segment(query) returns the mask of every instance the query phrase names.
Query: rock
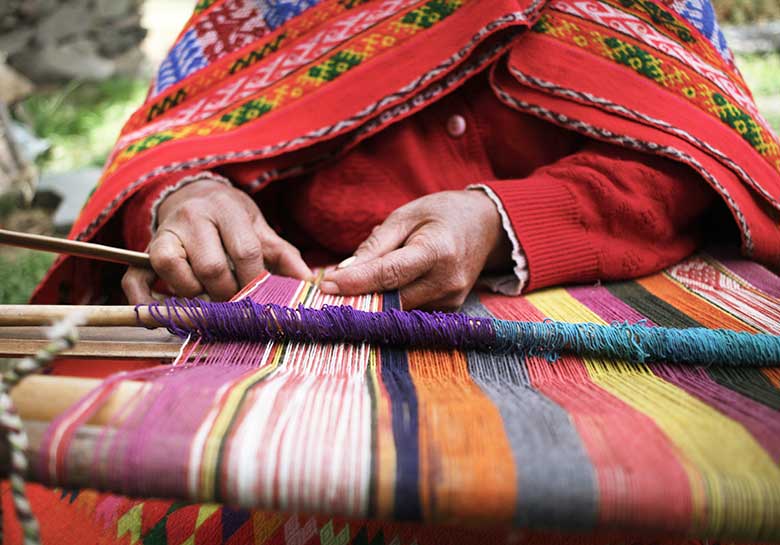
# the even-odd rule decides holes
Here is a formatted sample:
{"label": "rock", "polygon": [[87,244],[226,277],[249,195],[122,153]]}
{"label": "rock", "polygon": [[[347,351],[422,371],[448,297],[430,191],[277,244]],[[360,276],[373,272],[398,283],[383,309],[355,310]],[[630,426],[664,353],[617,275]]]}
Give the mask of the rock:
{"label": "rock", "polygon": [[76,171],[60,173],[43,173],[37,191],[53,191],[64,198],[58,209],[53,219],[54,224],[59,228],[71,225],[78,216],[83,205],[100,178],[101,168],[87,168]]}
{"label": "rock", "polygon": [[32,198],[37,180],[37,172],[33,164],[26,160],[20,150],[14,138],[11,128],[11,120],[4,103],[0,101],[0,196],[7,195],[21,195],[27,203]]}
{"label": "rock", "polygon": [[141,22],[141,8],[144,0],[0,0],[0,52],[5,51],[8,55],[8,64],[36,83],[75,78],[102,79],[118,73],[116,66],[121,65],[121,72],[134,73],[138,68],[137,53],[146,33]]}
{"label": "rock", "polygon": [[146,30],[141,25],[140,16],[136,15],[128,15],[119,20],[115,20],[109,28],[99,29],[91,33],[90,36],[96,43],[101,54],[110,58],[121,54],[133,48],[138,44],[142,42],[146,34]]}
{"label": "rock", "polygon": [[153,73],[153,69],[149,64],[142,50],[133,48],[118,56],[111,59],[115,66],[115,74],[131,77],[141,77],[150,78]]}
{"label": "rock", "polygon": [[38,190],[35,194],[31,203],[30,207],[40,209],[46,212],[50,215],[52,215],[57,211],[63,200],[62,196],[57,192],[50,190]]}
{"label": "rock", "polygon": [[117,18],[128,13],[132,10],[132,4],[131,0],[96,0],[95,5],[95,12],[98,17],[105,18]]}
{"label": "rock", "polygon": [[35,34],[35,30],[31,28],[22,28],[12,32],[0,34],[0,51],[4,52],[7,56],[18,52],[26,48]]}
{"label": "rock", "polygon": [[114,62],[99,55],[95,44],[87,39],[79,39],[72,42],[60,45],[50,44],[38,50],[25,52],[12,58],[13,62],[17,65],[24,65],[30,67],[28,73],[31,78],[36,81],[46,81],[58,79],[73,79],[102,80],[115,75],[115,67]]}
{"label": "rock", "polygon": [[42,44],[59,43],[63,38],[81,35],[93,26],[93,13],[86,0],[71,0],[55,10],[40,22],[37,26],[36,38]]}
{"label": "rock", "polygon": [[751,25],[733,26],[727,26],[722,29],[729,45],[734,52],[739,54],[762,53],[766,53],[780,51],[780,21],[771,21],[773,22],[760,23]]}
{"label": "rock", "polygon": [[4,58],[0,58],[0,102],[11,104],[25,97],[33,90],[33,86],[31,82],[12,68],[6,64]]}

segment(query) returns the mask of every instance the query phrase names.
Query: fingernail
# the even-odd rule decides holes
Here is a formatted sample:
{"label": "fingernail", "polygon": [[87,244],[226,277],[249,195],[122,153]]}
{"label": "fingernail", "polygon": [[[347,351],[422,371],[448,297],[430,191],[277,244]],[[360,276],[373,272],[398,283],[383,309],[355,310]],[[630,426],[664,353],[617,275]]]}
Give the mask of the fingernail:
{"label": "fingernail", "polygon": [[330,294],[338,294],[339,290],[338,286],[335,282],[329,281],[322,281],[319,286],[320,290],[325,293]]}
{"label": "fingernail", "polygon": [[341,262],[337,265],[337,269],[343,269],[348,267],[352,265],[356,259],[356,256],[352,256],[347,258]]}

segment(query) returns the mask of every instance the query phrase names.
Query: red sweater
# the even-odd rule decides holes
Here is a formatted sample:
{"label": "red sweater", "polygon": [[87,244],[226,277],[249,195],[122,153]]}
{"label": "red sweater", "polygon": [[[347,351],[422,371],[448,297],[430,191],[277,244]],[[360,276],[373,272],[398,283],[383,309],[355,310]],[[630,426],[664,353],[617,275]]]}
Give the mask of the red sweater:
{"label": "red sweater", "polygon": [[[508,234],[527,261],[529,277],[526,290],[559,284],[631,278],[651,273],[682,259],[698,246],[703,214],[715,203],[715,194],[691,168],[673,161],[598,142],[513,110],[498,101],[483,74],[453,94],[360,144],[346,155],[306,177],[278,182],[259,192],[255,198],[269,222],[313,261],[337,260],[350,254],[394,209],[418,197],[438,191],[463,189],[473,184],[483,185],[509,221]],[[124,233],[130,248],[145,249],[151,236],[152,208],[167,186],[156,185],[143,189],[125,206]],[[255,165],[248,163],[223,167],[218,173],[240,187],[254,182],[259,171]]]}

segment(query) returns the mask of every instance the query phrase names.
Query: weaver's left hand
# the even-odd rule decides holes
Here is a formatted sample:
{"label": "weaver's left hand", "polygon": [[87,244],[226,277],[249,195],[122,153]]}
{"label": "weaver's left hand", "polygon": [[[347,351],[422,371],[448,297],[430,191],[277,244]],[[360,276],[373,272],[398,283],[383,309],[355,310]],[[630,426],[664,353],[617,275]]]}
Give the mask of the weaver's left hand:
{"label": "weaver's left hand", "polygon": [[415,200],[394,211],[359,247],[352,258],[342,264],[349,264],[328,272],[320,285],[321,290],[330,294],[353,295],[399,289],[403,308],[454,309],[462,304],[481,273],[486,270],[492,271],[511,268],[510,243],[503,229],[497,208],[484,192],[476,190],[437,192]]}

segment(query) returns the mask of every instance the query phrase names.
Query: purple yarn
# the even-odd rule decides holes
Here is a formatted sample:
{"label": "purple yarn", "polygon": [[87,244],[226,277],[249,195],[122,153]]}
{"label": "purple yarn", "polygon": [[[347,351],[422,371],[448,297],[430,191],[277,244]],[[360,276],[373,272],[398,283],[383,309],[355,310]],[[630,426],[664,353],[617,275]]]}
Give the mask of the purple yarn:
{"label": "purple yarn", "polygon": [[374,343],[404,346],[422,346],[434,348],[481,349],[496,347],[496,337],[491,320],[453,313],[390,310],[383,312],[365,312],[346,306],[326,306],[321,309],[311,309],[300,305],[296,308],[254,302],[247,298],[236,302],[216,303],[198,300],[175,298],[148,305],[149,314],[161,325],[180,338],[186,338],[192,334],[207,341],[266,340],[309,342],[325,342]]}
{"label": "purple yarn", "polygon": [[348,306],[325,306],[321,310],[300,306],[293,308],[267,303],[257,303],[247,298],[236,302],[216,303],[186,299],[171,299],[148,306],[150,314],[157,322],[179,337],[186,338],[192,335],[208,341],[284,341],[326,343],[364,343],[413,347],[509,352],[544,356],[553,361],[563,352],[645,363],[653,361],[693,365],[758,366],[777,366],[780,362],[780,336],[701,328],[675,329],[625,323],[608,326],[589,323],[574,324],[546,320],[542,323],[509,321],[451,313],[391,310],[380,312],[360,311]]}

